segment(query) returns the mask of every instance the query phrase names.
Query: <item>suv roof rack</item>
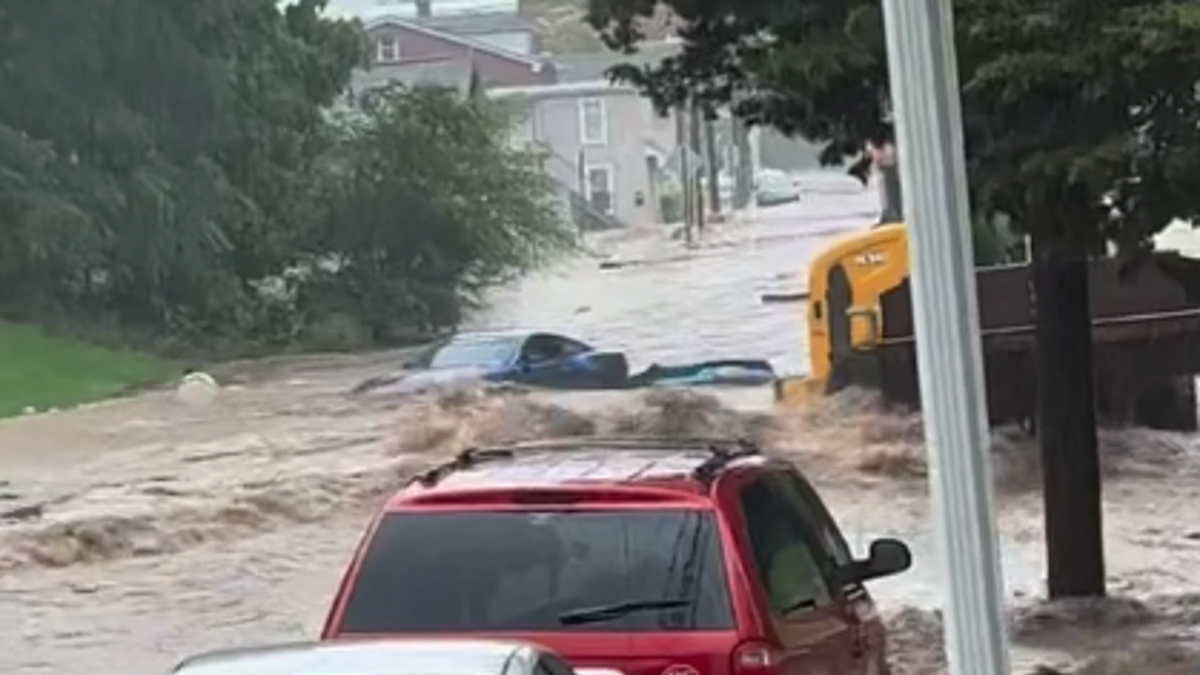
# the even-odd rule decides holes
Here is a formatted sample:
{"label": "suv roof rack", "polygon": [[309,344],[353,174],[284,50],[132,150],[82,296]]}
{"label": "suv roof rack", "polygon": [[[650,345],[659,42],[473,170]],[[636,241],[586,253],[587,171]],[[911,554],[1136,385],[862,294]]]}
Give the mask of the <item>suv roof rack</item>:
{"label": "suv roof rack", "polygon": [[587,436],[518,442],[496,446],[470,447],[460,452],[452,459],[418,474],[412,481],[427,487],[433,487],[450,474],[491,461],[511,459],[523,451],[566,451],[596,448],[665,451],[705,451],[710,455],[692,471],[692,477],[708,487],[728,464],[740,458],[762,455],[758,443],[748,438],[637,436]]}

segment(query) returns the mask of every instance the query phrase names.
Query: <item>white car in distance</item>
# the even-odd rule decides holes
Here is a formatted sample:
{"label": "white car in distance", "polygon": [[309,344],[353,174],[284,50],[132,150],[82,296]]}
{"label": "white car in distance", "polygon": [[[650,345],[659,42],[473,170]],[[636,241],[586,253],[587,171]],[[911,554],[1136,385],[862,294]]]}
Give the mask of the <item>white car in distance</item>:
{"label": "white car in distance", "polygon": [[535,645],[513,641],[453,639],[437,639],[297,643],[210,652],[185,659],[171,671],[173,675],[622,675],[618,671],[603,669],[574,669],[555,653]]}

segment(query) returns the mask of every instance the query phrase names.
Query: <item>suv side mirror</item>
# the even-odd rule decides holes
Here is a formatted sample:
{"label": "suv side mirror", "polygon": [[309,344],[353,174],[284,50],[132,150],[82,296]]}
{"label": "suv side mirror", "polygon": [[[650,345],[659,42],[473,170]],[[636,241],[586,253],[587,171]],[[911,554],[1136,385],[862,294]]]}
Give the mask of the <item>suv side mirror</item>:
{"label": "suv side mirror", "polygon": [[895,575],[908,570],[912,564],[912,557],[910,549],[904,542],[894,539],[878,539],[871,543],[867,560],[857,560],[845,569],[846,583],[859,583]]}

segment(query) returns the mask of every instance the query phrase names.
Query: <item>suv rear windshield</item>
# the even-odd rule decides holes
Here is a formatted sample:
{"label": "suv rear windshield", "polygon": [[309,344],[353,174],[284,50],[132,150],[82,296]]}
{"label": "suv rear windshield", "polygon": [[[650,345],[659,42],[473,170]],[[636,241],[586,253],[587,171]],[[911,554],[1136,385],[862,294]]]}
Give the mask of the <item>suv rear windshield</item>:
{"label": "suv rear windshield", "polygon": [[[398,514],[386,515],[366,553],[341,620],[340,634],[482,631],[642,631],[731,629],[732,620],[726,579],[712,513],[694,510],[638,510],[634,511],[442,513]],[[647,608],[565,626],[562,614],[621,604],[677,600],[666,609]]]}

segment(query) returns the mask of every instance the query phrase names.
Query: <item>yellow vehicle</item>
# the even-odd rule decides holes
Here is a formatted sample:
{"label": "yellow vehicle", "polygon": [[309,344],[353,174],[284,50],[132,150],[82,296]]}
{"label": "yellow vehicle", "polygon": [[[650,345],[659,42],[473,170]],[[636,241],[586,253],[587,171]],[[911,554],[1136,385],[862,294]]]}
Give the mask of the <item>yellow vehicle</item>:
{"label": "yellow vehicle", "polygon": [[867,232],[848,235],[837,240],[810,262],[808,286],[807,322],[809,339],[809,372],[807,376],[781,379],[777,386],[778,398],[786,403],[802,403],[815,395],[824,395],[830,388],[836,365],[844,361],[856,350],[870,350],[882,337],[883,318],[880,311],[880,298],[886,292],[899,286],[908,277],[908,249],[905,225],[901,223],[881,224]]}
{"label": "yellow vehicle", "polygon": [[[911,296],[908,284],[909,254],[905,224],[890,222],[837,240],[811,261],[806,312],[810,370],[806,376],[780,378],[776,383],[776,398],[785,405],[799,405],[852,385],[880,390],[885,401],[917,409],[920,404]],[[1164,429],[1193,430],[1197,428],[1195,375],[1200,372],[1200,313],[1200,262],[1181,260],[1177,254],[1158,254],[1130,280],[1115,257],[1095,259],[1091,271],[1094,354],[1098,415],[1107,422],[1139,424]],[[978,268],[976,276],[989,417],[993,423],[1033,424],[1037,391],[1034,361],[1036,302],[1029,268],[1025,263]]]}

